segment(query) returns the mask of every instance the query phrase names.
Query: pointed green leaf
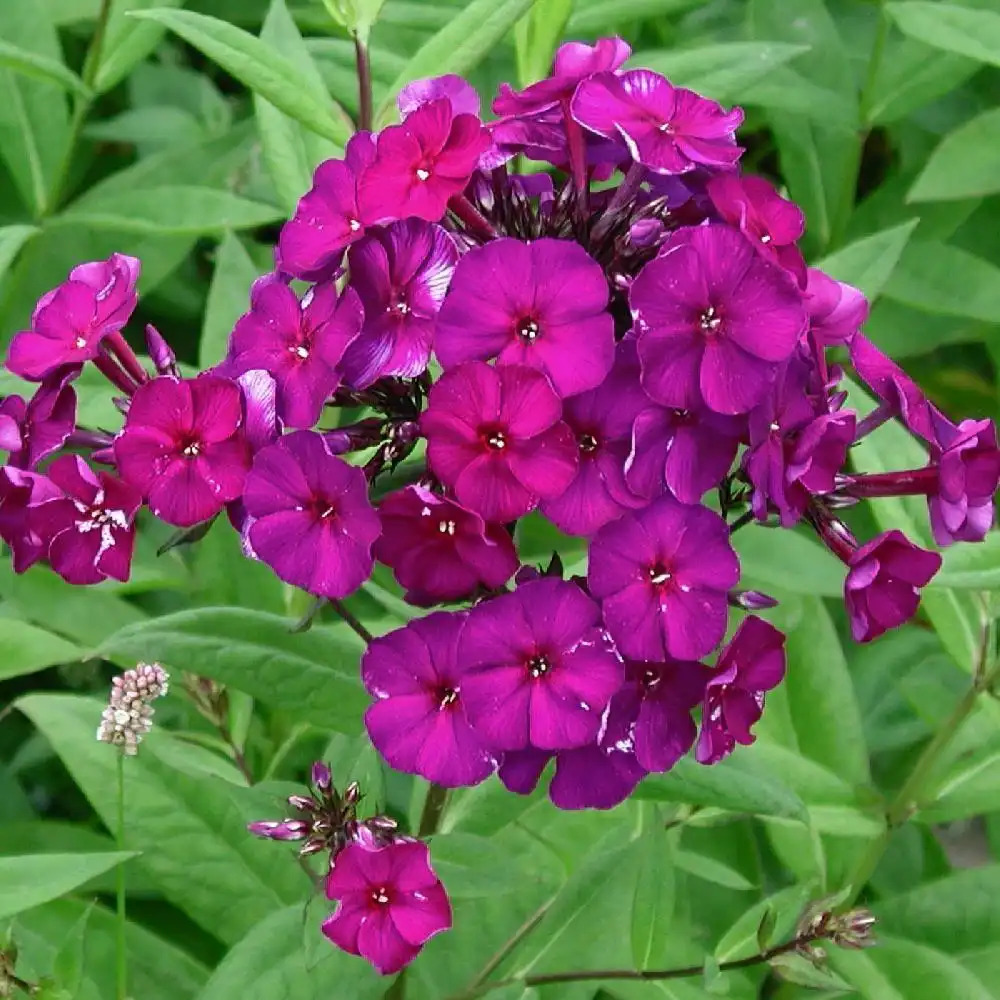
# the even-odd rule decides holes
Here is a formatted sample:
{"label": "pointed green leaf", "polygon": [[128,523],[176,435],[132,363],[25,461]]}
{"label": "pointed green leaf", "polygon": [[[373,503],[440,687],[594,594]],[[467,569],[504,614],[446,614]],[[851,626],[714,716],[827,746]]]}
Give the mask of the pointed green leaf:
{"label": "pointed green leaf", "polygon": [[72,93],[86,97],[90,92],[81,79],[61,62],[38,53],[23,49],[15,45],[0,41],[0,66],[36,79],[53,83]]}
{"label": "pointed green leaf", "polygon": [[[95,78],[95,89],[102,94],[110,90],[128,76],[130,72],[156,48],[164,37],[165,29],[158,24],[148,21],[140,21],[130,16],[131,12],[152,7],[178,7],[183,5],[184,0],[111,0],[110,14],[101,51],[100,63]],[[95,17],[99,10],[96,5],[93,11]]]}
{"label": "pointed green leaf", "polygon": [[238,238],[232,232],[227,232],[217,247],[215,254],[215,266],[206,304],[199,346],[199,364],[203,369],[218,363],[226,353],[229,337],[237,319],[249,309],[250,286],[258,276],[258,270]]}
{"label": "pointed green leaf", "polygon": [[670,841],[655,810],[646,805],[647,814],[651,822],[648,829],[640,836],[635,846],[637,854],[632,903],[631,937],[632,957],[636,969],[655,968],[661,964],[669,937],[669,929],[674,913],[675,880],[673,854]]}
{"label": "pointed green leaf", "polygon": [[951,3],[919,2],[889,3],[885,9],[904,33],[929,45],[984,62],[1000,66],[1000,13],[986,9],[975,9]]}
{"label": "pointed green leaf", "polygon": [[54,665],[76,661],[82,658],[83,652],[79,647],[43,628],[15,619],[0,619],[0,678],[9,678],[30,674]]}
{"label": "pointed green leaf", "polygon": [[987,111],[971,119],[947,135],[931,155],[907,196],[909,202],[949,201],[972,197],[984,197],[1000,191],[1000,108]]}
{"label": "pointed green leaf", "polygon": [[847,245],[814,265],[838,280],[858,287],[871,300],[877,298],[891,277],[919,220],[913,219],[894,227],[866,236]]}
{"label": "pointed green leaf", "polygon": [[530,10],[517,23],[515,29],[515,50],[519,81],[523,87],[548,75],[556,51],[573,8],[573,0],[535,0]]}

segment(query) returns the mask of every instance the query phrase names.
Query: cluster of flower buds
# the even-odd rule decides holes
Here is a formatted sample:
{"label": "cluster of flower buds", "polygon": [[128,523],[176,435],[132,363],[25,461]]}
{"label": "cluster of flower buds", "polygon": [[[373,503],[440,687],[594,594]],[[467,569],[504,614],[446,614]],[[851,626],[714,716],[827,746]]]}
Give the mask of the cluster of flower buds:
{"label": "cluster of flower buds", "polygon": [[279,821],[260,821],[249,824],[249,831],[266,839],[302,842],[298,854],[303,857],[324,853],[328,855],[324,883],[327,897],[340,903],[335,912],[323,924],[323,933],[341,949],[367,959],[381,974],[393,974],[411,961],[429,938],[451,927],[453,913],[445,890],[430,864],[427,844],[398,833],[394,819],[377,815],[358,821],[356,809],[362,797],[357,783],[350,783],[341,795],[334,786],[329,766],[319,761],[313,765],[309,795],[292,795],[286,800],[297,816]]}
{"label": "cluster of flower buds", "polygon": [[118,746],[126,756],[136,756],[140,741],[151,731],[154,712],[151,702],[168,693],[168,675],[159,664],[140,663],[135,667],[112,679],[112,685],[108,705],[103,711],[97,733],[97,740]]}

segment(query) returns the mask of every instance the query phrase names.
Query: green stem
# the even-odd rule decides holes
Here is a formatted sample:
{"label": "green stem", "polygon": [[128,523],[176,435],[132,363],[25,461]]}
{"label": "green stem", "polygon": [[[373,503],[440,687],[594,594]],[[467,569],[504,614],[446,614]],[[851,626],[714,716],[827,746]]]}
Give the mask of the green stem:
{"label": "green stem", "polygon": [[430,783],[424,803],[418,827],[418,837],[423,838],[434,834],[437,830],[444,813],[448,796],[448,789],[436,784]]}
{"label": "green stem", "polygon": [[[126,877],[124,864],[119,864],[116,869],[117,911],[117,949],[116,962],[117,1000],[126,1000],[127,996],[126,908]],[[119,752],[117,763],[117,846],[119,851],[125,851],[125,803],[124,754]]]}
{"label": "green stem", "polygon": [[372,78],[368,48],[356,31],[353,35],[355,49],[359,96],[359,107],[358,126],[360,130],[370,131],[373,126]]}

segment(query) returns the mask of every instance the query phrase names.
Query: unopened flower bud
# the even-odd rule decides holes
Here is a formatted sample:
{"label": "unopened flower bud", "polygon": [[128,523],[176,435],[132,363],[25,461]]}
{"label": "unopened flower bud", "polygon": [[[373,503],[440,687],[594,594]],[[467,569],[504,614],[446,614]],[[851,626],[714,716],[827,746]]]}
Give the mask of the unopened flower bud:
{"label": "unopened flower bud", "polygon": [[830,925],[830,940],[835,944],[841,947],[855,949],[870,947],[876,943],[872,931],[876,921],[875,916],[869,911],[865,909],[857,909],[832,919]]}
{"label": "unopened flower bud", "polygon": [[305,838],[309,831],[308,823],[298,820],[287,819],[282,821],[259,821],[248,824],[247,829],[255,835],[267,839],[283,841],[297,841]]}
{"label": "unopened flower bud", "polygon": [[307,840],[299,849],[299,855],[305,857],[322,852],[327,849],[326,843],[320,839]]}
{"label": "unopened flower bud", "polygon": [[360,789],[357,782],[351,782],[345,790],[343,797],[344,802],[350,805],[356,804],[360,798]]}
{"label": "unopened flower bud", "polygon": [[315,800],[307,796],[293,795],[288,797],[287,802],[293,808],[304,812],[311,813],[319,807]]}
{"label": "unopened flower bud", "polygon": [[176,364],[176,357],[173,351],[159,332],[151,323],[145,327],[147,351],[154,366],[159,374],[176,376],[179,374]]}
{"label": "unopened flower bud", "polygon": [[136,667],[113,679],[108,705],[103,711],[96,738],[100,741],[119,746],[124,754],[134,756],[137,752],[138,745],[151,729],[154,711],[149,702],[166,694],[168,690],[168,674],[157,664],[140,663]]}
{"label": "unopened flower bud", "polygon": [[764,610],[778,606],[779,602],[774,598],[762,592],[750,590],[733,590],[728,593],[730,606],[739,607],[751,611]]}
{"label": "unopened flower bud", "polygon": [[332,775],[329,767],[322,762],[317,761],[312,765],[311,778],[311,782],[314,788],[321,792],[329,791],[332,787]]}

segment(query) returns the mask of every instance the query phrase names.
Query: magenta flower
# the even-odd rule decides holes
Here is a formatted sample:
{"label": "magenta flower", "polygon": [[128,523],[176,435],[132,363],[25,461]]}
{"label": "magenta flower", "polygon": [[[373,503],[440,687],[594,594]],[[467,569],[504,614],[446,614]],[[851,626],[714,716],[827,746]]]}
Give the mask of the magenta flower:
{"label": "magenta flower", "polygon": [[254,556],[269,565],[280,579],[314,594],[337,599],[353,594],[370,575],[374,566],[370,548],[380,532],[379,520],[368,499],[368,484],[362,471],[330,453],[320,435],[305,430],[287,435],[256,453],[243,492],[243,501],[249,520],[246,537]]}
{"label": "magenta flower", "polygon": [[31,524],[30,512],[36,506],[44,502],[61,498],[60,488],[45,475],[16,468],[8,465],[0,467],[0,537],[11,549],[14,573],[23,573],[46,554],[48,540],[40,535]]}
{"label": "magenta flower", "polygon": [[837,477],[845,465],[848,451],[856,436],[856,414],[852,411],[844,410],[818,416],[796,434],[791,444],[790,452],[786,457],[786,481],[794,487],[800,487],[813,496],[834,492]]}
{"label": "magenta flower", "polygon": [[50,565],[66,581],[75,585],[95,584],[107,578],[128,581],[134,542],[134,519],[143,499],[136,489],[106,473],[94,473],[80,456],[66,455],[55,460],[47,470],[48,477],[61,494],[29,507],[28,519],[31,530],[44,540]]}
{"label": "magenta flower", "polygon": [[565,533],[588,536],[629,509],[644,506],[647,498],[637,497],[625,482],[625,472],[634,418],[649,402],[639,383],[639,368],[634,342],[626,341],[617,346],[615,365],[608,377],[597,388],[565,400],[563,417],[576,437],[579,460],[576,476],[560,497],[541,503],[541,512]]}
{"label": "magenta flower", "polygon": [[412,81],[401,90],[397,97],[397,107],[403,119],[421,107],[436,100],[443,98],[449,101],[454,115],[466,114],[478,117],[480,110],[480,99],[473,86],[460,76],[453,74],[446,74],[440,76]]}
{"label": "magenta flower", "polygon": [[848,284],[836,281],[818,269],[809,268],[807,272],[807,283],[805,291],[805,305],[809,316],[810,334],[820,348],[834,344],[848,344],[866,320],[869,306],[866,298],[860,290]]}
{"label": "magenta flower", "polygon": [[365,722],[372,743],[393,769],[421,776],[445,787],[470,786],[485,780],[493,771],[497,763],[466,717],[462,690],[470,664],[458,657],[458,644],[466,616],[460,613],[436,612],[372,641],[362,659],[361,672],[366,689],[377,699],[365,713]]}
{"label": "magenta flower", "polygon": [[479,604],[471,611],[459,642],[459,657],[469,670],[463,679],[462,695],[471,724],[487,745],[498,750],[517,750],[529,747],[551,750],[582,746],[597,738],[602,714],[622,681],[622,664],[613,646],[600,628],[600,608],[577,586],[551,577],[524,583],[514,592]]}
{"label": "magenta flower", "polygon": [[300,279],[319,282],[329,280],[339,267],[346,248],[364,235],[357,195],[358,181],[374,157],[374,140],[370,132],[357,132],[348,142],[344,160],[332,159],[321,163],[314,173],[312,187],[300,200],[292,218],[282,226],[276,251],[276,263],[279,270]]}
{"label": "magenta flower", "polygon": [[185,528],[213,517],[228,503],[240,496],[250,463],[250,452],[242,431],[243,412],[240,390],[233,382],[215,375],[203,375],[192,380],[161,376],[142,385],[133,396],[123,429],[115,440],[114,455],[122,479],[145,496],[153,513],[168,523]]}
{"label": "magenta flower", "polygon": [[518,569],[519,562],[511,536],[502,526],[485,522],[480,516],[447,498],[416,485],[406,487],[385,497],[378,510],[383,530],[373,549],[375,558],[392,568],[396,579],[406,591],[406,601],[424,606],[468,598],[481,586],[490,589],[501,588]]}
{"label": "magenta flower", "polygon": [[579,42],[568,42],[561,45],[555,55],[551,76],[528,86],[520,91],[514,91],[508,83],[502,83],[492,106],[496,115],[521,115],[544,111],[571,98],[579,82],[595,73],[616,70],[631,56],[631,47],[619,37],[599,38],[593,46]]}
{"label": "magenta flower", "polygon": [[738,228],[754,245],[759,253],[792,274],[800,286],[805,287],[807,278],[805,260],[795,243],[805,232],[805,217],[798,205],[778,195],[771,183],[762,177],[740,175],[736,173],[720,173],[711,178],[707,186],[707,193],[722,220]]}
{"label": "magenta flower", "polygon": [[278,389],[278,415],[287,427],[308,429],[317,422],[325,401],[342,380],[338,365],[349,345],[361,331],[363,311],[359,295],[348,287],[340,297],[333,282],[314,286],[300,302],[294,292],[273,274],[256,280],[251,290],[251,309],[237,321],[230,340],[227,372],[234,375],[257,369],[269,372],[275,379]]}
{"label": "magenta flower", "polygon": [[429,469],[453,491],[458,502],[490,521],[511,521],[533,509],[541,500],[556,497],[566,489],[576,472],[578,447],[569,428],[561,419],[561,403],[544,375],[526,366],[506,366],[496,369],[480,362],[471,362],[444,373],[429,393],[427,409],[422,416],[421,427],[428,440],[427,453]]}
{"label": "magenta flower", "polygon": [[368,960],[382,975],[393,974],[412,961],[426,941],[452,926],[452,911],[445,889],[431,867],[427,845],[416,841],[397,841],[374,850],[359,843],[348,844],[337,857],[326,883],[327,898],[340,901],[336,912],[322,924],[323,933],[340,949]]}
{"label": "magenta flower", "polygon": [[850,556],[849,569],[844,588],[845,603],[854,639],[859,642],[867,642],[904,623],[914,615],[919,603],[918,588],[926,585],[939,569],[942,561],[940,554],[916,546],[899,530],[891,530],[880,535],[856,549]]}
{"label": "magenta flower", "polygon": [[115,253],[105,261],[85,263],[73,269],[65,282],[41,297],[32,315],[30,329],[13,335],[6,366],[16,375],[38,382],[64,365],[79,365],[98,356],[103,338],[122,330],[137,305],[136,286],[141,263],[135,258]]}
{"label": "magenta flower", "polygon": [[18,395],[9,396],[0,401],[0,449],[10,451],[8,465],[34,470],[41,461],[61,448],[76,427],[76,393],[68,383],[69,369],[64,369],[45,379],[27,403]]}
{"label": "magenta flower", "polygon": [[590,544],[588,582],[591,594],[601,601],[605,625],[625,657],[654,662],[668,658],[695,659],[711,651],[724,637],[727,618],[727,591],[739,582],[739,561],[729,542],[728,528],[722,518],[706,508],[681,503],[666,495],[643,510],[629,514],[601,529]]}
{"label": "magenta flower", "polygon": [[610,72],[598,73],[579,84],[571,103],[572,116],[584,127],[606,138],[622,137],[635,161],[659,173],[679,175],[700,165],[724,169],[736,163],[743,150],[735,143],[735,132],[743,120],[743,112],[738,107],[727,113],[720,105],[687,89],[675,87],[663,76],[646,69],[635,69],[617,75]]}
{"label": "magenta flower", "polygon": [[243,427],[245,436],[252,453],[256,452],[266,445],[273,443],[281,434],[281,425],[277,415],[277,383],[271,374],[263,370],[249,370],[233,379],[242,392],[243,410]]}
{"label": "magenta flower", "polygon": [[505,237],[469,251],[459,262],[438,320],[434,343],[435,351],[445,370],[467,361],[497,358],[501,365],[514,364],[535,367],[546,374],[560,396],[570,396],[601,384],[614,362],[614,328],[608,305],[608,286],[601,268],[580,245],[570,241],[544,238],[528,243]]}
{"label": "magenta flower", "polygon": [[658,402],[681,409],[696,409],[702,401],[719,414],[745,413],[763,398],[783,362],[790,357],[807,324],[800,293],[788,273],[757,255],[751,243],[735,229],[720,223],[706,226],[682,228],[673,234],[656,259],[647,264],[630,288],[630,304],[638,332],[638,346],[645,390]]}
{"label": "magenta flower", "polygon": [[378,135],[375,157],[360,179],[358,185],[358,201],[364,224],[382,223],[412,217],[435,223],[444,216],[449,199],[464,189],[477,165],[480,156],[489,146],[491,139],[476,115],[454,113],[450,100],[441,98],[422,105],[410,113],[401,124],[383,129]]}
{"label": "magenta flower", "polygon": [[449,286],[458,256],[454,240],[441,228],[413,218],[372,232],[349,250],[350,285],[359,295],[364,308],[364,324],[360,335],[348,348],[341,366],[346,383],[356,388],[366,387],[380,377],[388,375],[415,377],[426,369],[430,356],[435,320]]}
{"label": "magenta flower", "polygon": [[755,616],[747,616],[720,655],[716,666],[707,680],[702,717],[702,724],[696,755],[698,762],[705,764],[715,763],[732,753],[736,743],[750,746],[755,740],[752,728],[760,718],[763,710],[765,692],[777,686],[784,677],[786,664],[783,633],[767,622]]}

